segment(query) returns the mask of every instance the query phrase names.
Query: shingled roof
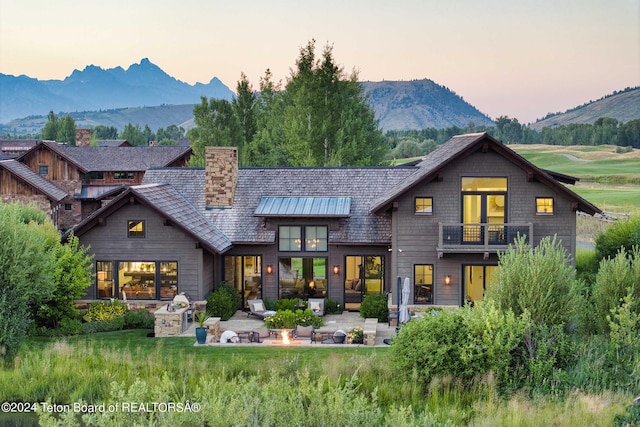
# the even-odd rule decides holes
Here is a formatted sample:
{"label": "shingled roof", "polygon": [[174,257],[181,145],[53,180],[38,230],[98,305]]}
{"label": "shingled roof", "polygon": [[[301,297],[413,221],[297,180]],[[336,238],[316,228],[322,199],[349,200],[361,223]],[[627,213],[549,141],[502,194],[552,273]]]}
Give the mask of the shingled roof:
{"label": "shingled roof", "polygon": [[23,164],[15,160],[2,160],[0,163],[0,168],[3,168],[13,175],[17,177],[31,186],[51,200],[57,202],[62,201],[68,194],[51,182],[42,177]]}
{"label": "shingled roof", "polygon": [[171,168],[153,169],[146,172],[143,183],[168,183],[175,187],[187,200],[204,211],[206,216],[231,239],[233,243],[271,243],[275,241],[275,231],[266,229],[262,225],[263,219],[254,215],[262,197],[349,197],[351,201],[349,217],[337,219],[340,223],[340,228],[329,231],[329,241],[334,244],[349,243],[389,244],[391,239],[391,221],[389,216],[369,214],[371,200],[382,195],[389,189],[401,182],[414,172],[414,167],[342,167],[338,168],[318,167],[310,168],[240,168],[233,206],[225,209],[205,209],[204,194],[205,171],[201,168]]}
{"label": "shingled roof", "polygon": [[392,188],[372,203],[371,212],[378,212],[385,209],[397,198],[418,184],[435,179],[442,170],[450,163],[477,150],[494,150],[526,171],[533,177],[560,192],[577,203],[578,210],[590,214],[601,213],[601,210],[578,195],[563,185],[559,181],[569,183],[578,179],[566,175],[551,173],[539,168],[485,132],[455,136],[424,157],[417,165],[417,170],[398,186]]}
{"label": "shingled roof", "polygon": [[19,160],[29,155],[31,151],[36,149],[43,144],[73,164],[83,173],[93,172],[120,171],[125,172],[132,171],[144,171],[150,168],[168,166],[180,159],[191,154],[191,147],[169,146],[100,147],[85,146],[81,147],[63,145],[52,141],[43,141],[28,152],[20,156]]}
{"label": "shingled roof", "polygon": [[68,237],[71,232],[78,236],[84,234],[99,223],[100,218],[107,217],[128,202],[130,196],[134,197],[157,212],[162,217],[181,229],[204,247],[213,252],[222,253],[231,248],[231,241],[213,224],[206,218],[173,187],[165,184],[150,184],[129,187],[109,203],[86,218],[66,233],[64,238]]}

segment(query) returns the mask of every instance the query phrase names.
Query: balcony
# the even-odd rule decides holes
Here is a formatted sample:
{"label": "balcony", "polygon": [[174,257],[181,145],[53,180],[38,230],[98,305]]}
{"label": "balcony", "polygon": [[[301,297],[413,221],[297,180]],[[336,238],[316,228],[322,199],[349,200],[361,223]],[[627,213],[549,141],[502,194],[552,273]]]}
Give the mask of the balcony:
{"label": "balcony", "polygon": [[439,223],[439,231],[437,252],[440,259],[446,253],[483,253],[486,260],[490,253],[495,253],[506,250],[510,244],[512,244],[518,235],[524,235],[527,243],[531,241],[533,233],[533,223],[480,223],[476,224],[450,223]]}

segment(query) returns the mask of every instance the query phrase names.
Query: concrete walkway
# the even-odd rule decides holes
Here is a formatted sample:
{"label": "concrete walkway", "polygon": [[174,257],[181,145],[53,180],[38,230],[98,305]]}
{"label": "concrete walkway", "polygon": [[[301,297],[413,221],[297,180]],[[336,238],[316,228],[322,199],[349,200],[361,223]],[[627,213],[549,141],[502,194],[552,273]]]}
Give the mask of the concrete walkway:
{"label": "concrete walkway", "polygon": [[[318,331],[323,332],[333,332],[340,329],[348,333],[351,328],[358,327],[364,328],[365,321],[358,312],[343,312],[342,314],[334,315],[327,315],[323,316],[324,324]],[[264,321],[248,316],[246,312],[238,311],[227,321],[220,321],[220,333],[229,330],[236,332],[249,332],[260,328],[264,328]],[[396,333],[395,326],[388,326],[388,323],[383,323],[377,322],[376,333],[375,346],[387,346],[384,342],[384,338],[392,338]],[[182,336],[195,336],[196,323],[192,323]],[[307,340],[302,340],[295,345],[300,346],[321,345],[320,343],[312,344]],[[256,344],[243,342],[236,344],[223,344],[226,345],[254,345]],[[207,345],[222,345],[219,343],[208,343]],[[341,344],[332,344],[335,345],[343,345]]]}

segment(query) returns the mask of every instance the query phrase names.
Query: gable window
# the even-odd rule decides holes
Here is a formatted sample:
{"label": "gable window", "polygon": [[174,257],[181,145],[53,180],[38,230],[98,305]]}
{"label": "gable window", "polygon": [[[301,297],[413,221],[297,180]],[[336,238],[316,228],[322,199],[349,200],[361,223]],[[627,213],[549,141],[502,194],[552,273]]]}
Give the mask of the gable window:
{"label": "gable window", "polygon": [[433,304],[433,265],[427,264],[414,265],[414,304]]}
{"label": "gable window", "polygon": [[416,197],[415,202],[415,215],[433,215],[433,197]]}
{"label": "gable window", "polygon": [[328,230],[326,226],[279,226],[279,251],[298,251],[321,252],[328,250]]}
{"label": "gable window", "polygon": [[134,179],[134,173],[132,172],[114,172],[114,179],[117,180],[130,180]]}
{"label": "gable window", "polygon": [[64,208],[67,212],[68,211],[72,210],[72,204],[70,203],[66,203],[64,204]]}
{"label": "gable window", "polygon": [[553,215],[554,211],[554,202],[553,198],[537,197],[536,200],[536,215]]}
{"label": "gable window", "polygon": [[141,238],[145,237],[145,224],[144,220],[128,220],[128,237],[133,238]]}
{"label": "gable window", "polygon": [[48,175],[48,165],[39,165],[39,175],[44,176]]}

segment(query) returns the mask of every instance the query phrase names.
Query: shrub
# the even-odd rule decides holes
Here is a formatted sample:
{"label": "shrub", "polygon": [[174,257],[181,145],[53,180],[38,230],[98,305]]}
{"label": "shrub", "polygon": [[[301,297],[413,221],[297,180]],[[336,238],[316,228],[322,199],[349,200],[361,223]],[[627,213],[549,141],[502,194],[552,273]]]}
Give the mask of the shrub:
{"label": "shrub", "polygon": [[533,248],[528,245],[523,237],[517,238],[515,244],[505,252],[499,252],[499,267],[494,275],[491,285],[487,291],[487,298],[494,298],[501,310],[506,311],[511,310],[517,317],[528,311],[534,323],[545,323],[550,325],[563,324],[576,317],[577,311],[581,306],[579,288],[575,278],[575,269],[570,265],[567,252],[555,236],[552,238],[546,237],[541,240],[539,245]]}
{"label": "shrub", "polygon": [[327,298],[325,298],[325,313],[328,314],[341,314],[343,311],[342,307],[337,301]]}
{"label": "shrub", "polygon": [[78,319],[71,319],[65,318],[60,321],[59,326],[59,331],[61,335],[67,336],[74,335],[78,335],[83,333],[83,327],[82,322]]}
{"label": "shrub", "polygon": [[275,305],[275,309],[276,311],[285,310],[289,310],[293,311],[297,309],[300,305],[302,301],[298,298],[282,298],[284,299],[280,299],[276,300]]}
{"label": "shrub", "polygon": [[319,327],[323,325],[323,320],[314,314],[312,310],[308,309],[303,310],[280,310],[276,312],[276,314],[265,319],[265,327],[273,329],[293,329],[297,326],[310,326]]}
{"label": "shrub", "polygon": [[103,332],[115,331],[123,329],[125,324],[124,317],[119,317],[109,320],[103,320],[91,321],[83,324],[83,332],[86,334],[90,334],[94,333]]}
{"label": "shrub", "polygon": [[626,219],[619,220],[612,224],[602,233],[596,237],[595,242],[596,255],[598,260],[615,257],[622,247],[628,252],[632,251],[633,246],[640,246],[640,215],[636,214]]}
{"label": "shrub", "polygon": [[219,317],[224,321],[229,320],[238,309],[240,298],[235,288],[227,283],[224,283],[215,290],[215,291],[211,293],[207,299],[206,312],[208,316]]}
{"label": "shrub", "polygon": [[360,316],[364,318],[377,318],[379,322],[388,322],[388,308],[387,303],[388,299],[386,295],[382,294],[372,294],[365,296],[360,307]]}
{"label": "shrub", "polygon": [[[615,258],[601,260],[600,265],[593,288],[592,295],[592,304],[594,308],[594,322],[599,332],[606,332],[610,329],[607,319],[612,310],[620,306],[622,298],[631,290],[632,296],[636,301],[640,300],[640,249],[636,249],[628,255],[622,248],[618,253]],[[634,304],[632,310],[637,313],[640,309],[639,304]]]}
{"label": "shrub", "polygon": [[108,321],[123,317],[126,313],[128,309],[125,303],[119,300],[114,300],[110,301],[97,301],[90,303],[84,318],[87,322],[96,321]]}
{"label": "shrub", "polygon": [[131,310],[126,313],[124,317],[124,329],[154,329],[154,318],[152,314],[146,310],[142,309],[140,310]]}

